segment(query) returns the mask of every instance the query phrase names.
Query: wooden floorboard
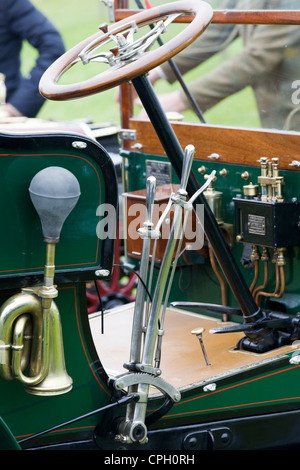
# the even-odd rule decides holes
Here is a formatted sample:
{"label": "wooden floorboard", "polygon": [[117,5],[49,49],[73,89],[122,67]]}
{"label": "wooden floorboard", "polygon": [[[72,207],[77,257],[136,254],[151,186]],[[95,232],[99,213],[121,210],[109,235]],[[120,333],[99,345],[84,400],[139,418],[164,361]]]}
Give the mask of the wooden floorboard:
{"label": "wooden floorboard", "polygon": [[[176,388],[183,388],[193,383],[197,383],[240,368],[247,367],[291,350],[290,346],[277,349],[266,354],[256,354],[234,350],[236,345],[244,333],[213,334],[208,331],[217,326],[224,326],[225,324],[213,318],[195,314],[180,309],[167,309],[165,321],[161,362],[162,377]],[[104,325],[104,334],[101,333],[100,314],[91,315],[90,322],[93,339],[100,359],[109,376],[113,376],[124,372],[123,363],[129,361],[133,312],[133,303],[105,314]],[[210,365],[206,364],[198,338],[190,332],[197,327],[204,327],[203,340]]]}

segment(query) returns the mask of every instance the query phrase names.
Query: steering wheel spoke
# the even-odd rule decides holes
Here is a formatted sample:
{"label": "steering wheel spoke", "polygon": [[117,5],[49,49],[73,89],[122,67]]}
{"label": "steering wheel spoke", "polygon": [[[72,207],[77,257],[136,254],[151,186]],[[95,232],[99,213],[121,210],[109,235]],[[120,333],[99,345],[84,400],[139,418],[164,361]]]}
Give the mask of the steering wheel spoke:
{"label": "steering wheel spoke", "polygon": [[102,52],[95,54],[92,53],[100,47],[102,47],[112,41],[118,46],[119,46],[118,38],[120,35],[124,37],[133,37],[133,34],[138,31],[137,23],[130,21],[132,22],[126,24],[121,27],[117,27],[112,30],[108,31],[102,24],[100,27],[101,31],[104,33],[103,37],[97,37],[87,44],[78,55],[84,65],[88,64],[91,61],[95,60],[110,63],[110,56],[113,55],[111,52]]}
{"label": "steering wheel spoke", "polygon": [[[48,99],[59,100],[65,100],[82,97],[97,93],[119,85],[146,73],[178,53],[194,41],[197,37],[201,35],[212,19],[212,9],[209,4],[201,0],[184,0],[144,10],[132,16],[129,21],[125,19],[111,26],[101,25],[100,31],[80,43],[67,52],[51,65],[44,74],[40,82],[40,93]],[[59,84],[57,80],[79,61],[85,66],[91,62],[97,62],[106,64],[111,68],[107,70],[81,82],[68,84]],[[152,48],[155,41],[178,16],[187,14],[194,16],[193,20],[188,24],[184,30],[161,47]],[[149,26],[153,27],[141,37],[136,37],[142,27]]]}
{"label": "steering wheel spoke", "polygon": [[[140,31],[140,29],[134,21],[130,22],[126,28],[116,28],[115,30],[105,32],[108,39],[99,44],[98,39],[93,41],[84,48],[78,55],[84,65],[85,65],[92,61],[106,63],[115,68],[119,68],[126,64],[138,59],[141,55],[147,53],[160,35],[166,32],[167,26],[174,21],[178,14],[168,15],[165,20],[159,20],[151,30],[140,38],[134,40],[134,35]],[[116,45],[109,50],[109,52],[101,51],[103,52],[94,53],[95,49],[98,49],[109,43],[112,40]]]}

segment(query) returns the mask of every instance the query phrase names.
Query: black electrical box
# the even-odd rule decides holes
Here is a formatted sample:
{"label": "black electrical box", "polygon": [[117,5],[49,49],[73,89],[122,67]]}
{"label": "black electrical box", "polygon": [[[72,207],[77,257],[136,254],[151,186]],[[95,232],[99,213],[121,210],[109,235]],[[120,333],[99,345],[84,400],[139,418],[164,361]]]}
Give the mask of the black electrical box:
{"label": "black electrical box", "polygon": [[274,201],[270,202],[264,202],[258,199],[234,198],[235,208],[236,232],[237,240],[246,243],[273,248],[293,246],[300,246],[300,205],[299,201],[283,202]]}

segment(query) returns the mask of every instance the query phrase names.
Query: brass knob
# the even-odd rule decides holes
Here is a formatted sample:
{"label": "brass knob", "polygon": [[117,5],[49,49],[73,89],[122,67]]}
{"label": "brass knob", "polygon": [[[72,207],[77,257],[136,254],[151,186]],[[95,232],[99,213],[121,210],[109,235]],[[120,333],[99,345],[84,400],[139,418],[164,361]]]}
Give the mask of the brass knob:
{"label": "brass knob", "polygon": [[202,174],[205,174],[206,172],[206,167],[204,166],[202,166],[198,168],[198,172]]}
{"label": "brass knob", "polygon": [[249,175],[248,171],[246,171],[242,173],[241,176],[243,179],[248,180],[249,176]]}

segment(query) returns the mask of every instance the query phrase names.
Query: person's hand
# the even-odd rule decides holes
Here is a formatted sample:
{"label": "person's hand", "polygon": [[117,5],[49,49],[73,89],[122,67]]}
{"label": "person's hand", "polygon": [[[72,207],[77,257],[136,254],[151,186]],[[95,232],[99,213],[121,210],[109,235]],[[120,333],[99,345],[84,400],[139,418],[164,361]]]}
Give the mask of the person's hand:
{"label": "person's hand", "polygon": [[163,76],[160,67],[157,67],[153,69],[148,73],[148,77],[152,85],[154,85],[158,80],[163,78]]}
{"label": "person's hand", "polygon": [[[181,94],[179,90],[170,93],[159,95],[158,94],[158,98],[162,107],[165,112],[172,112],[181,113],[186,110],[186,106],[182,99]],[[144,109],[139,113],[138,117],[141,119],[145,119],[147,118],[147,114],[145,110]],[[134,101],[138,106],[142,106],[142,105],[139,100]]]}
{"label": "person's hand", "polygon": [[[148,77],[152,85],[157,81],[162,78],[157,67],[149,72]],[[120,106],[120,87],[117,87],[117,89],[115,95],[115,100]],[[132,88],[132,98],[134,101],[138,100],[136,91],[135,91],[133,87]]]}
{"label": "person's hand", "polygon": [[19,117],[23,115],[14,107],[14,106],[9,103],[5,103],[4,107],[3,108],[3,112],[9,117]]}
{"label": "person's hand", "polygon": [[10,123],[14,122],[18,119],[26,119],[26,117],[21,114],[18,110],[8,103],[3,103],[1,104],[0,105],[0,122],[1,124],[6,123]]}

